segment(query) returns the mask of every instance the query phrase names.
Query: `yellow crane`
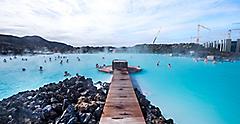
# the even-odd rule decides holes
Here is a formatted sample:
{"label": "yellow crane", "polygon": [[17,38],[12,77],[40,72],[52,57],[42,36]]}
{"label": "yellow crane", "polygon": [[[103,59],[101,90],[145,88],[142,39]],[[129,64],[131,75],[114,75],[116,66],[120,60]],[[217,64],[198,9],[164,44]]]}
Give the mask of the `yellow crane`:
{"label": "yellow crane", "polygon": [[207,27],[199,24],[197,26],[197,32],[196,43],[199,43],[200,41],[200,29],[202,28],[207,30],[210,31],[210,28]]}

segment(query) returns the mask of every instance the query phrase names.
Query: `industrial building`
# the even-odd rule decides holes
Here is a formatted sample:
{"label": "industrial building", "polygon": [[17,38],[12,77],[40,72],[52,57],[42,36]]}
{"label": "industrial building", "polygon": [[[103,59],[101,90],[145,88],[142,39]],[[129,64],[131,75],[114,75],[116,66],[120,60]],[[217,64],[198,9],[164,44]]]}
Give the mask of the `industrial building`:
{"label": "industrial building", "polygon": [[237,41],[232,41],[232,39],[225,39],[223,40],[219,40],[211,42],[207,42],[203,44],[205,48],[214,48],[219,50],[220,51],[225,52],[229,52],[240,53],[240,39],[235,40]]}

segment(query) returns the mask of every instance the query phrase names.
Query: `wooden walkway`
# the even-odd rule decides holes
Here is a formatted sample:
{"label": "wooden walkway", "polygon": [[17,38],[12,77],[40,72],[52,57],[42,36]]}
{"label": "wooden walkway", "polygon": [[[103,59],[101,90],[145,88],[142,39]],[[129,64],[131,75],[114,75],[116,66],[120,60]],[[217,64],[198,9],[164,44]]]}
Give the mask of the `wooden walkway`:
{"label": "wooden walkway", "polygon": [[100,124],[145,124],[145,121],[139,104],[135,93],[133,87],[131,80],[131,79],[127,70],[128,69],[116,70],[116,68],[113,72],[113,75],[109,91],[107,97],[103,112],[101,117]]}

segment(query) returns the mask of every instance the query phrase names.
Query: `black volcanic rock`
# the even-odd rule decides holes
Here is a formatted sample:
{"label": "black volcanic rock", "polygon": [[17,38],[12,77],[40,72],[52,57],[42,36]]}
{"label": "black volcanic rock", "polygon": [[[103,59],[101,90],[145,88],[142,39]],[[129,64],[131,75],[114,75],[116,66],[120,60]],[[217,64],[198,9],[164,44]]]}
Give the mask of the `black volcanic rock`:
{"label": "black volcanic rock", "polygon": [[0,34],[0,53],[2,54],[6,54],[10,53],[15,54],[21,54],[25,52],[27,50],[32,53],[34,50],[41,51],[47,50],[51,52],[65,52],[74,50],[74,47],[63,43],[49,41],[38,36],[31,36],[19,37],[8,35],[6,35]]}
{"label": "black volcanic rock", "polygon": [[[45,85],[37,90],[35,90],[20,92],[8,98],[4,99],[0,102],[0,124],[27,124],[31,123],[36,124],[44,124],[48,123],[63,124],[98,124],[100,120],[106,99],[110,84],[108,83],[97,82],[101,85],[98,89],[94,86],[92,80],[83,76],[78,77],[73,77],[69,79],[66,79],[57,83],[52,83]],[[152,105],[141,92],[135,89],[136,95],[140,104],[146,123],[147,124],[173,124],[173,120],[164,118],[159,108]]]}
{"label": "black volcanic rock", "polygon": [[37,90],[27,91],[21,92],[1,101],[0,102],[0,124],[4,124],[11,123],[15,124],[19,123],[23,124],[34,123],[38,124],[45,123],[67,123],[71,124],[80,123],[90,123],[95,124],[99,122],[107,94],[102,93],[102,89],[108,91],[109,87],[108,85],[101,86],[101,88],[97,90],[90,78],[86,78],[83,76],[78,77],[73,77],[69,79],[66,79],[57,83],[52,83],[45,85]]}

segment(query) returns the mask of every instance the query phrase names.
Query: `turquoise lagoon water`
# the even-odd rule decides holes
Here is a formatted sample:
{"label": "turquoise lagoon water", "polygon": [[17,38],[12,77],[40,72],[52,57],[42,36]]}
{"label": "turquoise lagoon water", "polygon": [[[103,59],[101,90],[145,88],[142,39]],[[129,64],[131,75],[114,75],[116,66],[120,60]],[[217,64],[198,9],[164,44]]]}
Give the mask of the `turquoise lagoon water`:
{"label": "turquoise lagoon water", "polygon": [[[95,64],[111,64],[111,60],[115,58],[125,59],[128,60],[130,65],[139,65],[143,68],[142,72],[132,75],[139,85],[142,91],[153,104],[159,106],[166,118],[173,118],[176,123],[181,124],[240,124],[239,114],[240,116],[240,83],[239,79],[240,75],[240,62],[230,63],[218,63],[216,64],[200,62],[194,62],[192,58],[180,57],[170,57],[166,55],[148,54],[76,54],[64,55],[69,59],[69,63],[66,63],[66,59],[63,59],[63,65],[59,64],[61,59],[54,60],[54,57],[61,54],[55,54],[53,55],[19,56],[17,56],[17,59],[9,60],[9,56],[1,56],[0,67],[0,99],[8,97],[20,91],[36,89],[45,84],[52,82],[57,82],[64,79],[63,74],[65,70],[74,75],[78,73],[87,77],[91,77],[95,81],[101,80],[109,82],[111,78],[111,74],[106,74],[99,72],[95,69]],[[38,72],[39,66],[43,66],[44,71]],[[28,58],[28,61],[22,61],[21,58]],[[7,59],[7,63],[2,62],[3,58]],[[168,63],[172,64],[172,68],[168,68]],[[156,66],[157,61],[160,61],[160,66]],[[50,57],[53,59],[50,63],[48,59]],[[25,72],[22,71],[22,67],[26,68]],[[78,61],[76,57],[79,57],[82,61]],[[104,55],[105,59],[101,59]],[[47,62],[43,63],[45,59]]]}

